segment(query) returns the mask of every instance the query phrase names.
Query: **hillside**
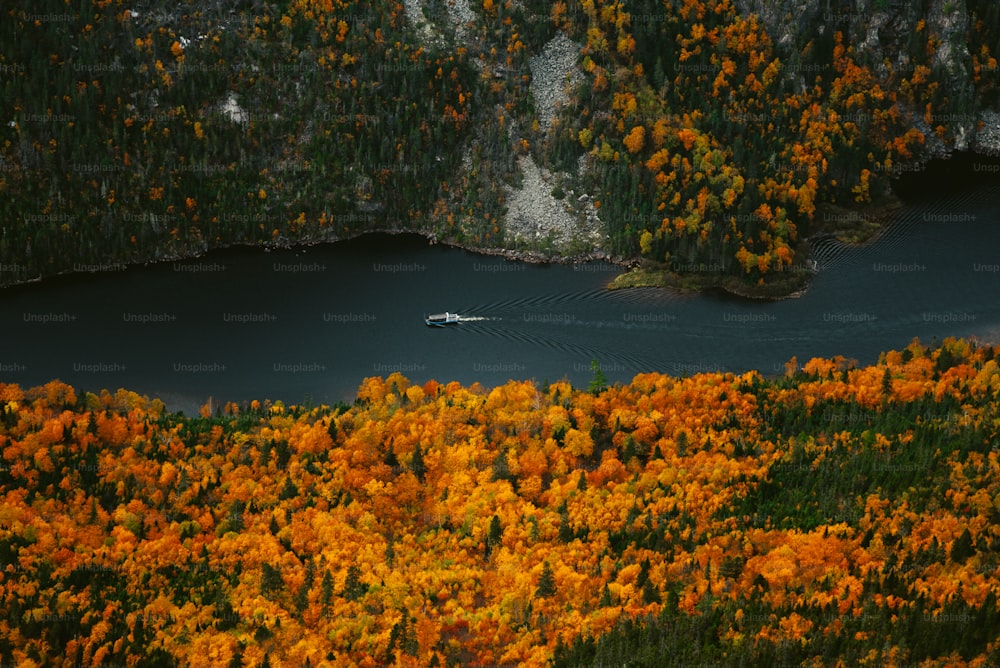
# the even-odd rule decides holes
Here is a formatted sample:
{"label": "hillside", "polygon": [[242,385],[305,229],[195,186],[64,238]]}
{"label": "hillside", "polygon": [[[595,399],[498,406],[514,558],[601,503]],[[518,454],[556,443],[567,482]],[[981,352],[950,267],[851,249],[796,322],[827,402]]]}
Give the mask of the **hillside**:
{"label": "hillside", "polygon": [[731,279],[748,286],[803,280],[807,235],[859,218],[855,208],[886,204],[891,178],[918,169],[924,160],[961,151],[1000,155],[996,54],[1000,48],[1000,7],[991,0],[935,0],[919,4],[879,0],[637,0],[627,3],[408,0],[404,3],[309,0],[153,3],[142,0],[14,0],[0,12],[0,89],[7,106],[0,128],[0,285],[64,272],[101,270],[111,264],[185,257],[230,244],[289,245],[339,239],[378,229],[415,231],[449,243],[536,259],[588,255],[647,261],[655,268]]}
{"label": "hillside", "polygon": [[629,656],[628,665],[793,665],[981,665],[997,663],[1000,515],[996,349],[949,339],[937,350],[914,344],[862,369],[842,359],[789,362],[786,377],[768,380],[756,374],[638,375],[630,384],[605,387],[598,376],[588,390],[515,381],[492,390],[433,382],[413,386],[401,375],[365,380],[354,406],[231,405],[190,418],[164,412],[162,403],[125,392],[79,395],[58,380],[33,390],[0,383],[0,663],[7,665],[208,665],[252,666],[605,665]]}

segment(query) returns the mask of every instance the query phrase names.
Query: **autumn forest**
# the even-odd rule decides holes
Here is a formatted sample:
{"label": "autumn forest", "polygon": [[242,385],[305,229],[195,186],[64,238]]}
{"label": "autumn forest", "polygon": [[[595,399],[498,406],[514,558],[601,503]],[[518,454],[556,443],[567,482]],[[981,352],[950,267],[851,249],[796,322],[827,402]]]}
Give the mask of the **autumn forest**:
{"label": "autumn forest", "polygon": [[[190,417],[126,389],[86,392],[58,380],[27,388],[0,377],[0,666],[409,666],[1000,666],[1000,348],[968,338],[885,351],[870,367],[842,357],[789,360],[783,373],[639,374],[628,383],[609,383],[596,360],[591,385],[513,380],[499,387],[391,376],[365,378],[351,403],[287,405],[279,401],[212,404]],[[0,287],[64,273],[183,258],[238,244],[271,248],[334,241],[377,230],[408,231],[474,249],[525,249],[504,218],[528,160],[559,177],[551,198],[594,207],[601,241],[559,250],[658,267],[700,267],[761,290],[807,266],[807,237],[822,229],[824,208],[849,216],[886,203],[893,178],[976,128],[969,115],[999,104],[1000,5],[992,0],[904,3],[893,0],[828,0],[826,28],[813,16],[793,35],[779,35],[742,0],[497,0],[400,2],[337,0],[232,1],[10,0],[0,13]],[[534,60],[559,34],[575,47],[563,103],[542,120],[532,88]],[[860,48],[866,23],[849,17],[862,4],[886,15],[885,40],[904,45],[894,59]],[[946,59],[957,39],[967,49],[959,66]],[[450,25],[459,5],[468,20]]]}
{"label": "autumn forest", "polygon": [[512,382],[496,389],[433,382],[416,386],[400,375],[365,380],[352,406],[226,405],[190,418],[165,412],[162,403],[123,390],[84,395],[57,381],[32,389],[0,384],[0,626],[0,663],[21,665],[440,666],[477,665],[591,666],[629,660],[628,665],[698,664],[741,665],[986,665],[1000,660],[998,640],[1000,469],[996,448],[1000,378],[995,348],[948,339],[933,350],[915,342],[865,368],[843,359],[790,360],[783,378],[713,373],[680,378],[644,373],[625,385]]}
{"label": "autumn forest", "polygon": [[[0,212],[6,223],[0,242],[0,283],[8,284],[112,261],[130,263],[186,256],[237,243],[283,245],[338,239],[377,229],[404,229],[474,248],[512,247],[522,243],[505,228],[509,191],[523,177],[517,163],[524,156],[566,176],[565,187],[589,194],[600,218],[602,247],[613,255],[683,267],[704,266],[752,285],[803,267],[803,239],[822,225],[821,206],[863,207],[884,199],[894,175],[919,167],[935,142],[945,146],[978,127],[976,111],[996,106],[1000,7],[990,0],[945,3],[941,13],[919,21],[909,3],[873,2],[890,55],[855,49],[867,29],[849,0],[831,0],[789,39],[776,39],[756,14],[740,12],[734,0],[496,1],[468,2],[468,19],[431,39],[414,26],[402,3],[337,0],[219,3],[182,2],[165,9],[123,0],[21,0],[5,4],[0,23],[0,88],[13,113],[0,127]],[[541,123],[531,94],[532,58],[560,32],[579,47],[576,78],[551,124]],[[434,20],[450,14],[445,3],[434,0],[417,9]]]}

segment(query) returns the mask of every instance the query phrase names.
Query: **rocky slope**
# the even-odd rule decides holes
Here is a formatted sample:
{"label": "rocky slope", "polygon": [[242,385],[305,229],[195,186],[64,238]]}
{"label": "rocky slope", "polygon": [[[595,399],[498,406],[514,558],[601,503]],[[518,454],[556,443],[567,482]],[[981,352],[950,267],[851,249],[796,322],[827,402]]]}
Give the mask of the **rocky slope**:
{"label": "rocky slope", "polygon": [[[1000,156],[1000,117],[995,109],[979,108],[975,99],[974,80],[976,73],[969,47],[971,24],[969,3],[965,0],[933,0],[923,3],[906,0],[736,0],[742,12],[757,14],[783,54],[790,59],[817,35],[829,35],[835,31],[841,31],[860,58],[875,73],[882,88],[887,91],[898,90],[901,76],[913,72],[916,65],[911,55],[914,37],[923,33],[936,35],[939,41],[930,66],[940,86],[941,94],[950,101],[950,109],[927,122],[923,109],[906,109],[909,121],[927,138],[927,158],[947,158],[954,152],[970,151],[992,156]],[[1000,78],[997,68],[986,68],[980,71],[979,76]],[[806,86],[808,73],[796,72],[792,71],[802,86]],[[943,139],[934,130],[939,124],[948,129]]]}
{"label": "rocky slope", "polygon": [[87,267],[184,257],[232,244],[287,245],[333,241],[375,230],[406,230],[460,246],[533,258],[602,255],[710,268],[752,285],[789,269],[819,205],[867,205],[888,189],[889,178],[960,151],[1000,157],[1000,5],[990,0],[716,0],[544,3],[539,0],[420,0],[331,3],[311,0],[156,10],[144,1],[128,11],[98,0],[84,0],[63,13],[42,13],[32,0],[14,0],[0,14],[0,89],[9,103],[0,123],[0,286]]}
{"label": "rocky slope", "polygon": [[[912,56],[915,35],[936,35],[937,45],[928,65],[948,107],[931,115],[900,95],[899,111],[909,125],[919,131],[924,139],[923,150],[907,165],[896,165],[899,173],[915,171],[926,160],[951,157],[955,152],[972,152],[987,156],[1000,156],[1000,114],[976,97],[975,78],[997,76],[996,68],[977,68],[969,48],[970,7],[966,0],[934,0],[924,4],[894,0],[734,0],[741,13],[758,16],[785,64],[784,73],[792,85],[805,90],[810,84],[816,67],[800,63],[811,42],[833,39],[834,33],[840,31],[859,63],[871,69],[882,89],[892,94],[919,65]],[[600,251],[607,241],[594,201],[597,193],[581,193],[594,160],[580,158],[576,172],[558,175],[539,165],[531,154],[517,158],[520,184],[503,186],[506,209],[502,220],[507,244],[565,255],[587,250]],[[540,137],[550,138],[560,130],[559,110],[573,104],[576,87],[586,79],[577,62],[592,50],[560,30],[528,57],[533,115]],[[476,18],[466,3],[452,2],[441,26],[464,38]],[[417,31],[426,31],[425,13],[418,13],[420,0],[409,0],[408,13]],[[532,134],[514,122],[507,128],[513,142],[523,141]],[[575,185],[573,202],[561,201],[552,194]],[[632,20],[634,28],[658,16],[639,15]],[[548,148],[545,142],[535,153],[545,154]],[[538,22],[540,15],[531,15],[530,20]]]}

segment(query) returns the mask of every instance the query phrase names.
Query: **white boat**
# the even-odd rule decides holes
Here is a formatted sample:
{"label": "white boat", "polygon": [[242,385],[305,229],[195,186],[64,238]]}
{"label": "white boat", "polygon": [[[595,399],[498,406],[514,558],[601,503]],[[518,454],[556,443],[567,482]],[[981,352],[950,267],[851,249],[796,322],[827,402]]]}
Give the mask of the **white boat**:
{"label": "white boat", "polygon": [[460,317],[458,314],[447,312],[425,316],[425,323],[429,326],[443,326],[452,324],[456,324],[460,322]]}

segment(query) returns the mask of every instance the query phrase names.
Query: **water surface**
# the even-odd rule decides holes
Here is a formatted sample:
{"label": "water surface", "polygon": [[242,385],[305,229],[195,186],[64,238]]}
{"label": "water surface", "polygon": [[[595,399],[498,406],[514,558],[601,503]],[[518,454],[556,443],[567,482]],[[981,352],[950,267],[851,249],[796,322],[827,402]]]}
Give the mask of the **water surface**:
{"label": "water surface", "polygon": [[[59,278],[0,292],[0,380],[31,386],[57,378],[89,391],[124,387],[166,400],[171,407],[191,412],[211,395],[216,402],[271,398],[293,403],[351,401],[362,378],[399,371],[419,383],[430,378],[497,385],[511,378],[568,379],[579,387],[589,383],[594,358],[611,381],[626,381],[643,371],[689,374],[708,370],[781,372],[787,359],[841,355],[871,364],[882,350],[904,348],[915,336],[927,344],[950,335],[1000,339],[1000,189],[996,184],[908,205],[877,241],[859,249],[824,241],[815,249],[820,271],[803,297],[772,303],[757,303],[715,295],[681,295],[666,289],[605,290],[618,268],[600,263],[572,266],[522,264],[428,243],[419,237],[376,235],[299,251],[225,250],[195,260]],[[449,328],[428,328],[422,316],[446,310],[477,318]]]}

